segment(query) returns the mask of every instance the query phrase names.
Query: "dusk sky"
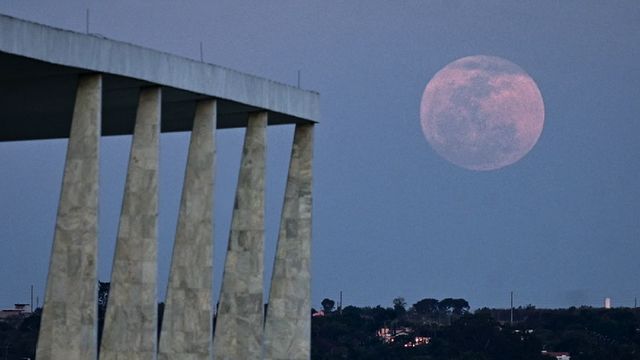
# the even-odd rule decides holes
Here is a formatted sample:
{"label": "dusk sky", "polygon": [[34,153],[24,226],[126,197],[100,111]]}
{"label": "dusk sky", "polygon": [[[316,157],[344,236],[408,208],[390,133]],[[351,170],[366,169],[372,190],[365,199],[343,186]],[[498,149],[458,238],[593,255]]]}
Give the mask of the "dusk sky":
{"label": "dusk sky", "polygon": [[[64,1],[0,0],[0,13],[77,32],[86,31],[86,9],[90,10],[89,33],[199,60],[202,41],[204,61],[294,85],[301,70],[301,87],[321,93],[321,120],[316,129],[315,153],[312,305],[317,309],[325,296],[336,300],[343,290],[345,305],[391,305],[392,299],[402,295],[410,305],[423,298],[462,297],[474,307],[508,307],[510,290],[514,292],[516,305],[532,304],[538,307],[601,306],[604,298],[611,297],[614,306],[632,306],[640,288],[640,1],[382,1],[284,1],[207,0],[203,1]],[[517,163],[492,171],[470,171],[452,164],[436,153],[425,139],[420,122],[420,101],[427,82],[442,68],[458,58],[473,55],[497,56],[515,63],[533,78],[544,99],[545,124],[536,146]],[[29,286],[33,284],[42,302],[66,151],[66,140],[0,143],[0,309],[29,300]],[[99,278],[109,280],[131,137],[103,137],[101,145]],[[188,133],[174,133],[161,136],[159,250],[159,301],[164,298],[188,144]],[[215,299],[219,291],[244,130],[219,130],[215,204]],[[265,281],[270,279],[293,130],[289,125],[268,129],[267,195]]]}

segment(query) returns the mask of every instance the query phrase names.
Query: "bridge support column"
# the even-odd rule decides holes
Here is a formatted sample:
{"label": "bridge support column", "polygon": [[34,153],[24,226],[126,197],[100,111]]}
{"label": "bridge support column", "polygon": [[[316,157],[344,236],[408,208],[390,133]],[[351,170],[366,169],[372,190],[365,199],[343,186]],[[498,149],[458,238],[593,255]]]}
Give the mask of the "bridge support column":
{"label": "bridge support column", "polygon": [[36,353],[38,359],[97,359],[97,251],[99,142],[101,122],[102,75],[92,74],[79,77],[70,135],[68,143],[65,165],[49,269],[41,324]]}
{"label": "bridge support column", "polygon": [[156,359],[157,325],[157,221],[158,154],[161,108],[161,90],[158,86],[141,89],[129,162],[111,279],[111,284],[100,351],[100,360],[151,360]]}
{"label": "bridge support column", "polygon": [[272,275],[271,287],[266,317],[264,340],[264,360],[310,360],[311,294],[310,260],[311,254],[312,181],[313,135],[313,124],[296,125],[281,220],[275,260]]}
{"label": "bridge support column", "polygon": [[267,112],[250,113],[246,131],[228,246],[224,269],[214,341],[214,359],[234,360],[241,359],[245,360],[260,359],[262,355],[263,315],[264,231],[264,186]]}
{"label": "bridge support column", "polygon": [[159,348],[159,360],[177,359],[200,360],[210,360],[212,347],[212,316],[213,254],[213,226],[212,211],[215,153],[216,106],[215,100],[200,100],[197,105],[190,143],[175,241],[163,317]]}

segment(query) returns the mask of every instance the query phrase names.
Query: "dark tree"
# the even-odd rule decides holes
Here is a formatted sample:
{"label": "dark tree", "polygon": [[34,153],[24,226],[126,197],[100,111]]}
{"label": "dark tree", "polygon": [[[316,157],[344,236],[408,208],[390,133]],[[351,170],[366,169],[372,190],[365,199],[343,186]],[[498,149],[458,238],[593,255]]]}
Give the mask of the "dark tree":
{"label": "dark tree", "polygon": [[102,308],[106,308],[108,300],[110,288],[110,282],[104,282],[98,281],[98,306]]}
{"label": "dark tree", "polygon": [[335,306],[335,301],[332,300],[328,298],[326,298],[322,300],[321,304],[325,313],[329,313],[332,312]]}
{"label": "dark tree", "polygon": [[438,305],[439,301],[436,299],[430,298],[426,298],[419,301],[413,305],[414,310],[419,314],[424,315],[430,315],[437,314],[438,310]]}
{"label": "dark tree", "polygon": [[109,296],[110,286],[110,282],[104,282],[98,281],[98,316],[98,346],[100,345],[104,326],[105,315]]}
{"label": "dark tree", "polygon": [[393,307],[397,314],[400,315],[405,313],[406,311],[406,307],[407,303],[403,297],[398,297],[393,299]]}
{"label": "dark tree", "polygon": [[438,303],[438,309],[440,313],[447,314],[451,314],[452,312],[454,299],[450,298],[445,298]]}
{"label": "dark tree", "polygon": [[451,303],[452,309],[452,313],[456,315],[462,315],[468,312],[470,308],[470,306],[468,302],[464,299],[452,299]]}
{"label": "dark tree", "polygon": [[365,308],[367,315],[371,317],[376,327],[380,327],[390,322],[396,318],[396,314],[394,310],[390,308],[384,308],[379,305],[373,308]]}
{"label": "dark tree", "polygon": [[438,303],[438,313],[444,315],[447,320],[447,323],[450,324],[452,319],[458,318],[464,314],[468,313],[469,309],[469,305],[467,301],[463,299],[445,298]]}

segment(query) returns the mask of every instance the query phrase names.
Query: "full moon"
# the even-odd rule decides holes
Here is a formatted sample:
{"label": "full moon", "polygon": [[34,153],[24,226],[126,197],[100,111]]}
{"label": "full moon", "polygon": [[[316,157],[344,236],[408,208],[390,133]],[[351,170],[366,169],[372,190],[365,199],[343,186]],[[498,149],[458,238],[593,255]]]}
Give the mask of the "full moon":
{"label": "full moon", "polygon": [[541,94],[536,84],[530,76],[518,66],[504,59],[498,57],[478,55],[461,58],[449,64],[435,74],[426,86],[422,97],[420,111],[421,123],[424,134],[431,147],[440,155],[452,163],[466,169],[485,171],[498,169],[515,163],[527,154],[537,142],[543,129],[544,119],[544,106]]}

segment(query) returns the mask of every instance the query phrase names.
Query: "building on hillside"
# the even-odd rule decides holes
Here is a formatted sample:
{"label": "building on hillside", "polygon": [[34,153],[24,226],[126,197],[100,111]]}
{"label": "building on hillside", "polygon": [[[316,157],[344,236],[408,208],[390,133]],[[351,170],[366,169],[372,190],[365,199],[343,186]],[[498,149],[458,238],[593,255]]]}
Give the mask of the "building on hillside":
{"label": "building on hillside", "polygon": [[[385,343],[390,344],[395,342],[397,337],[402,336],[411,336],[413,332],[413,329],[408,327],[402,327],[391,329],[387,327],[381,327],[376,333],[377,337],[381,339]],[[422,336],[415,336],[413,340],[402,345],[405,347],[414,347],[429,344],[431,338]]]}
{"label": "building on hillside", "polygon": [[381,327],[376,333],[377,337],[379,337],[383,342],[388,343],[393,343],[396,337],[401,336],[408,336],[412,333],[413,329],[406,327],[400,327],[391,329],[387,327]]}
{"label": "building on hillside", "polygon": [[17,317],[22,317],[28,314],[31,314],[32,312],[31,306],[28,304],[24,304],[18,303],[20,304],[15,304],[13,309],[8,309],[0,310],[0,320],[5,319]]}
{"label": "building on hillside", "polygon": [[416,336],[413,341],[411,341],[403,345],[406,348],[415,347],[429,344],[431,339],[430,337],[418,336]]}
{"label": "building on hillside", "polygon": [[569,353],[567,352],[554,352],[542,351],[542,355],[550,357],[554,357],[558,360],[570,360],[571,358]]}

